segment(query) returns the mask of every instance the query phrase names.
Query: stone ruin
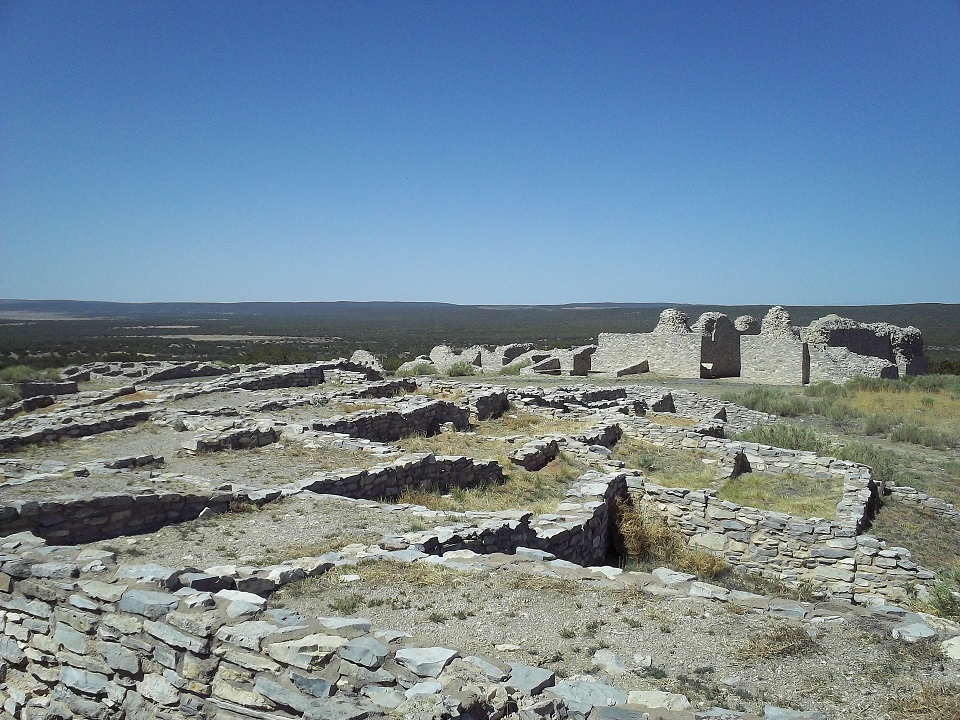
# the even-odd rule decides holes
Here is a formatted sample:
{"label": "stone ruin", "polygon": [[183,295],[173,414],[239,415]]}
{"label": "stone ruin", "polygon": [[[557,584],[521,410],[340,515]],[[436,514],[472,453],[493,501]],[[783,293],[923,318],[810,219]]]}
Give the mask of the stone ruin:
{"label": "stone ruin", "polygon": [[739,377],[761,383],[780,384],[804,384],[821,381],[842,382],[856,376],[892,378],[926,373],[928,369],[920,331],[913,327],[902,328],[885,323],[868,324],[831,315],[816,320],[806,327],[793,327],[788,311],[775,305],[759,323],[751,316],[742,316],[733,321],[721,313],[706,312],[691,326],[688,315],[676,309],[664,309],[656,328],[650,333],[600,333],[590,372],[618,373],[645,363],[651,372],[686,378],[710,378]]}
{"label": "stone ruin", "polygon": [[[564,679],[545,666],[463,654],[454,647],[419,646],[406,635],[355,617],[309,617],[267,604],[282,586],[376,561],[481,572],[500,571],[720,604],[746,612],[810,623],[842,613],[837,602],[855,603],[899,640],[957,636],[960,627],[938,623],[891,604],[907,601],[907,587],[922,596],[935,578],[902,548],[889,547],[866,531],[885,491],[864,465],[725,438],[772,417],[693,392],[638,385],[513,388],[427,378],[381,379],[370,356],[356,355],[350,360],[294,366],[249,366],[209,376],[200,368],[162,369],[196,382],[160,382],[78,393],[1,421],[0,448],[13,456],[0,460],[0,491],[89,483],[89,491],[0,500],[0,720],[89,717],[110,720],[289,720],[295,718],[356,720],[393,715],[428,718],[559,720],[639,720],[659,708],[672,708],[674,718],[757,718],[749,713],[709,707],[694,711],[683,695],[629,688],[633,678]],[[209,564],[193,558],[174,567],[124,558],[91,542],[137,535],[290,498],[317,499],[336,497],[397,517],[430,519],[440,524],[420,531],[402,524],[378,541],[262,566]],[[504,468],[495,460],[405,452],[386,443],[412,433],[465,432],[479,419],[497,417],[510,408],[548,417],[589,419],[591,428],[576,433],[513,437],[509,462],[535,473],[564,451],[593,468],[574,480],[556,509],[539,515],[526,511],[445,513],[396,502],[405,487],[444,491],[502,482]],[[694,450],[722,477],[748,472],[794,473],[833,481],[843,488],[834,518],[806,518],[722,501],[711,491],[664,487],[610,457],[624,435],[669,448]],[[100,458],[58,456],[58,439],[112,437],[143,427],[154,433],[186,432],[182,446],[191,457],[255,452],[282,444],[338,447],[372,456],[377,463],[249,484],[213,481],[176,472],[154,454]],[[690,542],[741,570],[794,584],[813,582],[830,602],[823,604],[779,600],[727,589],[661,567],[649,573],[610,567],[615,503],[629,498],[658,512]],[[721,314],[706,314],[693,327],[675,310],[655,335],[680,348],[677,338],[693,339],[716,373],[732,362],[727,350],[738,326]],[[926,508],[945,522],[960,522],[956,507],[909,488],[892,488],[899,498]],[[493,368],[540,354],[528,345],[477,351]],[[767,336],[789,343],[807,342],[776,312],[765,325]],[[859,329],[829,320],[816,337],[825,345]],[[823,714],[769,707],[763,716],[814,720]],[[691,423],[660,424],[652,413],[672,414]],[[49,460],[17,452],[48,447]],[[142,369],[131,366],[114,376],[119,383]],[[110,478],[130,479],[113,490],[101,489]],[[346,410],[311,420],[337,402]],[[899,348],[916,341],[907,328]]]}

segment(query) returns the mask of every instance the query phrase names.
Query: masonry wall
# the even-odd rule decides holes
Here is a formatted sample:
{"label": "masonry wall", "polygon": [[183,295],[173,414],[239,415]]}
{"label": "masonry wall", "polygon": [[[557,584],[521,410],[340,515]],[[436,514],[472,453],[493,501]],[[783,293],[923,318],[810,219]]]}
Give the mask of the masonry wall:
{"label": "masonry wall", "polygon": [[836,382],[843,382],[853,377],[862,376],[878,378],[897,379],[899,375],[898,366],[889,360],[872,356],[857,354],[843,347],[834,347],[823,345],[810,344],[810,380],[814,383],[823,381]]}
{"label": "masonry wall", "polygon": [[146,492],[136,495],[96,494],[79,498],[36,501],[16,501],[0,506],[0,535],[4,536],[24,531],[29,531],[46,540],[62,544],[75,544],[152,531],[168,525],[195,519],[206,509],[216,513],[225,512],[234,496],[229,493],[214,493],[198,491],[193,493],[162,493]]}
{"label": "masonry wall", "polygon": [[741,349],[741,377],[773,384],[795,385],[804,384],[810,381],[810,365],[809,352],[806,344],[796,340],[759,335],[744,335],[740,337]]}
{"label": "masonry wall", "polygon": [[592,369],[609,372],[647,360],[651,372],[667,374],[678,377],[699,378],[701,374],[701,343],[702,335],[695,333],[683,334],[617,333],[601,333],[598,338],[598,349],[593,356]]}
{"label": "masonry wall", "polygon": [[741,375],[741,357],[740,336],[731,322],[724,318],[715,324],[714,330],[711,336],[701,336],[701,376],[714,378],[735,377]]}

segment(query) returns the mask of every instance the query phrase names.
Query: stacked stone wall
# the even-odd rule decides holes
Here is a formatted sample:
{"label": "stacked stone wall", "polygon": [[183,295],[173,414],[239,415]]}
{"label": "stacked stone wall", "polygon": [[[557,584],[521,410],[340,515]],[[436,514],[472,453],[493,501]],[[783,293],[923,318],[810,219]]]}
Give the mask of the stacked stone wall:
{"label": "stacked stone wall", "polygon": [[682,334],[601,333],[598,337],[598,349],[592,358],[592,371],[613,372],[621,368],[635,365],[646,360],[651,372],[686,378],[700,378],[702,335],[693,333]]}
{"label": "stacked stone wall", "polygon": [[506,479],[501,466],[494,460],[478,460],[463,456],[438,456],[428,453],[421,453],[404,456],[390,463],[367,469],[348,469],[322,473],[305,479],[296,484],[297,489],[308,490],[315,493],[334,494],[373,500],[396,499],[408,488],[430,492],[435,491],[443,492],[453,488],[466,488],[504,483]]}
{"label": "stacked stone wall", "polygon": [[[0,451],[13,450],[21,446],[46,442],[53,442],[70,438],[77,438],[132,427],[149,419],[151,415],[151,410],[121,411],[113,415],[108,409],[101,412],[89,411],[75,414],[81,418],[77,419],[69,415],[65,417],[51,416],[22,429],[17,429],[0,436]],[[131,402],[126,407],[143,407],[143,402]]]}
{"label": "stacked stone wall", "polygon": [[14,501],[0,506],[1,536],[28,531],[48,541],[70,545],[153,531],[168,525],[195,519],[205,510],[215,513],[224,512],[234,498],[233,494],[198,491],[193,493],[155,492],[144,489],[138,493],[133,488],[131,494],[120,495],[95,493],[81,497],[43,500]]}
{"label": "stacked stone wall", "polygon": [[465,430],[469,425],[469,410],[446,401],[430,400],[424,402],[412,401],[398,404],[399,409],[386,411],[367,410],[355,412],[348,415],[314,420],[310,428],[316,431],[335,432],[382,442],[394,441],[402,437],[415,434],[434,434],[439,431],[441,424],[452,423],[459,430]]}
{"label": "stacked stone wall", "polygon": [[740,339],[741,353],[741,364],[740,377],[770,384],[793,385],[805,384],[810,381],[810,354],[806,343],[786,337],[777,337],[766,335],[742,335]]}

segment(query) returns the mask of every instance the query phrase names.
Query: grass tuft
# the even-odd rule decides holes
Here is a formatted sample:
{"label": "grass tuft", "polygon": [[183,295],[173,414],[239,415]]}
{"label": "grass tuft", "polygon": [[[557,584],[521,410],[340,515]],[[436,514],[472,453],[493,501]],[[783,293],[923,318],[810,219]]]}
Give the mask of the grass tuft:
{"label": "grass tuft", "polygon": [[671,565],[683,571],[692,573],[702,578],[712,579],[724,574],[730,569],[723,559],[702,551],[693,551],[689,549],[685,535],[667,524],[649,508],[632,504],[622,499],[618,499],[615,509],[614,545],[622,557],[637,561],[654,561]]}
{"label": "grass tuft", "polygon": [[767,632],[752,636],[738,654],[742,659],[755,660],[766,660],[777,658],[805,655],[817,651],[818,646],[802,625],[789,625],[785,624]]}

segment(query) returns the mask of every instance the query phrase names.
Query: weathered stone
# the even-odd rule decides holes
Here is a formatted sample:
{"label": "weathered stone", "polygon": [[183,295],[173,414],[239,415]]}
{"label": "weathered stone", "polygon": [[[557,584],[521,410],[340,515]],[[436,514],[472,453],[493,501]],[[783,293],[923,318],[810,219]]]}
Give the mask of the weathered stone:
{"label": "weathered stone", "polygon": [[269,656],[282,663],[306,670],[310,670],[321,666],[341,647],[347,642],[346,638],[330,635],[314,634],[295,640],[272,643],[265,648]]}
{"label": "weathered stone", "polygon": [[782,708],[770,705],[765,705],[763,717],[767,720],[827,720],[827,716],[823,713],[818,711],[800,711]]}
{"label": "weathered stone", "polygon": [[177,608],[180,598],[164,593],[133,589],[123,593],[119,603],[119,610],[143,616],[153,620],[158,619]]}
{"label": "weathered stone", "polygon": [[66,686],[85,694],[98,696],[106,694],[108,682],[108,677],[102,674],[88,671],[66,665],[60,667],[60,681]]}
{"label": "weathered stone", "polygon": [[426,648],[408,648],[397,651],[395,657],[397,662],[421,677],[436,677],[451,660],[459,655],[457,651],[439,647],[428,647]]}
{"label": "weathered stone", "polygon": [[628,698],[628,703],[642,705],[649,708],[660,708],[670,710],[686,710],[691,705],[688,699],[683,695],[656,690],[650,690],[648,691],[630,691]]}
{"label": "weathered stone", "polygon": [[555,685],[555,674],[549,670],[517,663],[509,663],[511,670],[511,674],[507,681],[509,687],[528,696],[539,695],[545,688]]}
{"label": "weathered stone", "polygon": [[205,654],[209,648],[209,640],[198,638],[185,634],[165,623],[146,620],[144,624],[144,630],[154,637],[176,648],[185,649],[198,654]]}
{"label": "weathered stone", "polygon": [[292,709],[300,713],[304,712],[311,703],[311,699],[297,691],[289,689],[266,677],[261,676],[256,679],[254,687],[261,695],[277,705]]}
{"label": "weathered stone", "polygon": [[153,674],[145,674],[142,680],[137,683],[137,691],[145,697],[161,705],[173,705],[179,703],[180,695],[177,689],[161,675]]}
{"label": "weathered stone", "polygon": [[140,660],[138,654],[116,642],[96,642],[95,648],[98,653],[103,656],[106,664],[114,670],[131,675],[137,674],[140,670]]}
{"label": "weathered stone", "polygon": [[548,696],[555,696],[564,700],[569,711],[584,717],[595,705],[606,705],[609,701],[617,704],[626,703],[628,699],[627,694],[616,688],[603,683],[577,679],[561,681],[552,687],[544,689],[544,694]]}
{"label": "weathered stone", "polygon": [[262,621],[246,621],[233,626],[228,625],[222,626],[216,633],[216,637],[222,641],[231,643],[250,650],[260,650],[261,644],[264,639],[278,630],[278,626]]}
{"label": "weathered stone", "polygon": [[365,636],[350,641],[341,647],[337,652],[340,657],[353,663],[369,668],[377,668],[382,664],[389,651],[385,646],[372,637]]}
{"label": "weathered stone", "polygon": [[321,698],[328,697],[332,694],[333,686],[329,680],[307,676],[292,670],[290,673],[290,679],[293,685],[302,691],[312,696]]}

